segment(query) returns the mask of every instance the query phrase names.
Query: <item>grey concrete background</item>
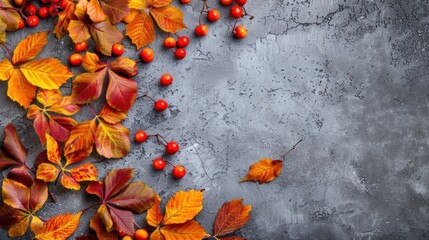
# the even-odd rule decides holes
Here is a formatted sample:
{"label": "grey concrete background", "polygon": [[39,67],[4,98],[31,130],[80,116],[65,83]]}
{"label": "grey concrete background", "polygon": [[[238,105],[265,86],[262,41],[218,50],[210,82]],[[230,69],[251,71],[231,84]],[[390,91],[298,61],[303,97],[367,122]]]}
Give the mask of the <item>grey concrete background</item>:
{"label": "grey concrete background", "polygon": [[[245,204],[253,205],[252,220],[237,234],[250,239],[429,239],[428,183],[429,179],[428,149],[429,119],[428,108],[429,2],[413,0],[336,0],[292,1],[278,0],[256,1],[249,0],[247,10],[257,16],[254,20],[243,20],[244,25],[249,28],[249,36],[240,42],[229,36],[233,22],[228,16],[210,25],[209,36],[199,39],[191,38],[187,59],[177,62],[168,51],[162,49],[161,36],[151,45],[157,54],[155,61],[147,65],[139,64],[139,93],[147,92],[156,98],[163,97],[171,103],[169,110],[161,114],[153,112],[150,101],[139,100],[131,110],[125,124],[133,133],[140,128],[150,133],[161,133],[168,138],[179,141],[182,147],[181,153],[169,159],[174,163],[186,165],[189,173],[182,181],[175,181],[170,176],[170,170],[159,173],[151,169],[151,160],[163,152],[152,140],[142,145],[133,144],[130,155],[121,160],[111,160],[96,163],[102,178],[109,169],[121,167],[135,167],[136,178],[149,184],[166,200],[178,189],[205,189],[204,209],[197,218],[210,233],[217,210],[223,202],[242,197]],[[0,100],[0,128],[13,121],[30,151],[29,162],[42,150],[32,129],[32,122],[22,117],[26,112],[6,97],[6,84],[2,81]],[[264,157],[278,158],[301,138],[305,140],[286,159],[281,176],[270,184],[239,183],[251,164]],[[48,201],[40,213],[45,219],[60,213],[77,211],[97,200],[81,192],[67,191],[58,186],[53,190],[58,199],[57,205]],[[72,49],[70,39],[56,40],[51,35],[49,46],[43,50],[41,57],[53,55],[66,63],[68,58],[64,52]],[[182,6],[189,29],[182,33],[191,35],[198,20],[201,2],[194,0],[191,5]],[[7,35],[8,47],[12,48],[29,32],[35,32],[53,26],[48,20],[42,20],[44,26]],[[158,77],[169,71],[175,78],[174,84],[166,89],[158,86]],[[93,213],[89,211],[82,218],[81,224],[74,237],[87,232],[88,220]],[[216,0],[208,0],[210,5],[219,9],[225,17],[228,13],[228,8],[221,7]],[[126,56],[137,59],[138,55],[132,48],[127,48]],[[85,120],[90,114],[87,108],[78,117]],[[1,230],[0,239],[7,239],[6,232]],[[96,162],[100,159],[95,155],[89,162]],[[71,90],[64,86],[64,92]]]}

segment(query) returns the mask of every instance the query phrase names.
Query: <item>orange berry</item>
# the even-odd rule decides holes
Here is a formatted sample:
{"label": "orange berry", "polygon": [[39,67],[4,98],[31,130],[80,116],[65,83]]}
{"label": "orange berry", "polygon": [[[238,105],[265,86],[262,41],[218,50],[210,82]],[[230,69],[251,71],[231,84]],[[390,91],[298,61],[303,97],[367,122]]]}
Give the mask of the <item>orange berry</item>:
{"label": "orange berry", "polygon": [[153,61],[155,55],[154,54],[153,50],[150,48],[147,47],[143,49],[142,50],[140,53],[140,57],[142,58],[143,62],[144,62],[148,63]]}
{"label": "orange berry", "polygon": [[134,236],[136,240],[146,240],[150,237],[149,236],[148,232],[144,229],[139,229],[135,232]]}

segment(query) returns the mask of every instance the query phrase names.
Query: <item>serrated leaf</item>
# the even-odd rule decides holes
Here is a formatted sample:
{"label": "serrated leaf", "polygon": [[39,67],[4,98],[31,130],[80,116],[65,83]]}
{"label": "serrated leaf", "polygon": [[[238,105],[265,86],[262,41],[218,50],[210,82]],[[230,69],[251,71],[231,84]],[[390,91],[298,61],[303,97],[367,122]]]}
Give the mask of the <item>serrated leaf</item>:
{"label": "serrated leaf", "polygon": [[105,226],[101,220],[98,214],[96,214],[91,218],[90,223],[90,227],[95,231],[98,238],[98,239],[109,240],[117,240],[118,238],[118,234],[114,231],[109,232],[107,231]]}
{"label": "serrated leaf", "polygon": [[137,50],[153,42],[155,38],[155,32],[154,25],[152,20],[148,14],[144,12],[140,12],[139,14],[135,16],[133,20],[128,24],[126,26],[126,35],[130,37],[132,43],[136,45]]}
{"label": "serrated leaf", "polygon": [[166,239],[172,239],[189,240],[202,239],[206,237],[210,236],[198,222],[194,220],[190,220],[185,223],[181,224],[177,224],[169,225],[162,227],[160,230]]}
{"label": "serrated leaf", "polygon": [[137,93],[137,83],[133,80],[122,77],[109,69],[108,71],[109,75],[109,79],[108,86],[106,94],[106,100],[109,105],[117,110],[122,111],[128,111],[131,107],[136,99]]}
{"label": "serrated leaf", "polygon": [[173,0],[147,0],[147,7],[150,8],[159,8],[164,7],[172,3]]}
{"label": "serrated leaf", "polygon": [[101,21],[103,22],[95,23],[89,30],[91,35],[96,44],[100,50],[101,53],[107,56],[111,56],[111,52],[112,48],[113,45],[120,42],[123,38],[123,36],[121,32],[117,30],[117,28],[108,21]]}
{"label": "serrated leaf", "polygon": [[[74,126],[70,133],[69,138],[65,144],[64,153],[69,162],[78,162],[70,160],[75,153],[81,152],[86,153],[87,156],[82,156],[83,159],[87,158],[92,151],[93,145],[95,142],[95,138],[96,124],[95,119],[89,121],[81,122]],[[85,151],[88,150],[90,151]]]}
{"label": "serrated leaf", "polygon": [[71,173],[72,178],[78,182],[87,181],[93,181],[97,180],[98,173],[97,168],[92,164],[86,163],[70,170],[70,175]]}
{"label": "serrated leaf", "polygon": [[18,29],[19,21],[20,23],[21,18],[18,12],[12,9],[3,9],[6,8],[10,8],[14,7],[8,2],[10,1],[0,1],[0,19],[1,19],[6,23],[7,27],[6,26],[6,31],[14,31]]}
{"label": "serrated leaf", "polygon": [[114,225],[115,229],[119,232],[123,231],[125,233],[129,235],[133,235],[135,231],[134,224],[134,219],[133,215],[130,211],[122,210],[115,208],[110,208],[110,212],[112,219],[115,224]]}
{"label": "serrated leaf", "polygon": [[45,227],[42,231],[36,233],[35,238],[41,240],[64,240],[74,233],[77,228],[79,224],[80,217],[83,212],[80,212],[76,214],[70,214],[68,213],[63,215],[59,215],[55,217],[50,219],[46,222]]}
{"label": "serrated leaf", "polygon": [[21,163],[25,163],[26,158],[28,153],[28,151],[22,143],[19,137],[15,127],[11,124],[9,124],[5,127],[4,132],[4,141],[3,146],[6,151],[15,159],[21,162]]}
{"label": "serrated leaf", "polygon": [[183,22],[183,14],[178,8],[171,6],[164,6],[166,7],[156,8],[151,8],[150,12],[156,21],[159,27],[164,31],[168,32],[175,33],[180,30],[182,30],[186,28],[185,24]]}
{"label": "serrated leaf", "polygon": [[123,17],[130,13],[129,4],[129,0],[100,0],[101,7],[104,12],[108,17],[113,24],[120,22]]}
{"label": "serrated leaf", "polygon": [[214,228],[214,236],[223,236],[233,232],[243,227],[250,219],[250,214],[252,207],[251,205],[242,205],[242,199],[235,199],[230,202],[224,203],[219,210],[215,221]]}
{"label": "serrated leaf", "polygon": [[9,79],[8,86],[7,95],[13,100],[19,103],[22,107],[26,108],[30,105],[34,98],[36,94],[36,87],[30,83],[20,69],[15,69]]}
{"label": "serrated leaf", "polygon": [[177,224],[184,223],[189,220],[193,219],[203,208],[203,203],[202,203],[204,196],[202,191],[191,190],[186,192],[182,191],[177,192],[169,201],[166,206],[165,215],[162,224],[166,225],[173,224]]}
{"label": "serrated leaf", "polygon": [[118,123],[127,118],[127,114],[124,112],[119,111],[111,107],[107,104],[105,104],[99,114],[98,117],[102,118],[105,121],[111,124],[115,124]]}
{"label": "serrated leaf", "polygon": [[46,32],[41,32],[30,35],[29,35],[24,39],[19,42],[14,51],[12,58],[12,62],[14,65],[22,63],[30,60],[35,58],[42,50],[45,45],[46,45],[48,41],[47,39],[48,31],[44,31]]}
{"label": "serrated leaf", "polygon": [[247,181],[257,181],[260,183],[265,183],[269,182],[273,180],[278,176],[279,176],[282,170],[282,165],[283,161],[279,160],[274,160],[267,158],[263,158],[258,162],[250,166],[250,170],[248,173],[240,182]]}
{"label": "serrated leaf", "polygon": [[46,144],[48,160],[53,163],[59,165],[61,165],[61,149],[58,143],[53,137],[48,134],[45,136],[47,140]]}
{"label": "serrated leaf", "polygon": [[67,29],[71,20],[73,20],[77,19],[74,13],[76,9],[75,5],[72,1],[68,1],[67,0],[65,9],[58,14],[58,21],[53,32],[58,39],[61,39],[64,35],[68,33]]}
{"label": "serrated leaf", "polygon": [[3,58],[0,62],[0,80],[6,81],[7,79],[8,81],[14,71],[14,67],[12,64],[7,58]]}
{"label": "serrated leaf", "polygon": [[79,20],[71,20],[68,25],[67,30],[69,33],[70,38],[72,39],[74,43],[79,43],[87,41],[91,36],[87,25],[83,21]]}
{"label": "serrated leaf", "polygon": [[91,73],[92,72],[87,73],[83,73],[77,76],[73,81],[72,97],[75,102],[81,104],[89,103],[99,98],[101,94],[104,81],[107,69],[100,70],[102,71]]}
{"label": "serrated leaf", "polygon": [[107,158],[121,158],[125,156],[129,153],[130,147],[130,135],[129,130],[119,123],[115,124],[111,124],[100,121],[98,126],[96,130],[96,139],[95,143],[97,152],[101,155]]}
{"label": "serrated leaf", "polygon": [[160,205],[160,201],[158,197],[154,197],[154,203],[150,209],[148,211],[146,218],[147,223],[151,226],[156,227],[160,225],[163,219],[163,215],[161,212]]}
{"label": "serrated leaf", "polygon": [[28,211],[29,207],[30,197],[30,192],[29,188],[22,184],[16,181],[5,178],[3,181],[2,188],[2,194],[3,202],[13,208],[18,209],[24,211]]}
{"label": "serrated leaf", "polygon": [[106,176],[104,181],[105,193],[105,199],[107,199],[114,195],[124,188],[131,180],[134,174],[134,170],[131,168],[126,168],[122,169],[118,169],[110,171]]}
{"label": "serrated leaf", "polygon": [[118,194],[114,197],[108,200],[107,202],[116,206],[122,209],[128,210],[134,213],[138,214],[150,209],[154,202],[155,195],[154,191],[150,188],[143,182],[135,182],[129,184]]}

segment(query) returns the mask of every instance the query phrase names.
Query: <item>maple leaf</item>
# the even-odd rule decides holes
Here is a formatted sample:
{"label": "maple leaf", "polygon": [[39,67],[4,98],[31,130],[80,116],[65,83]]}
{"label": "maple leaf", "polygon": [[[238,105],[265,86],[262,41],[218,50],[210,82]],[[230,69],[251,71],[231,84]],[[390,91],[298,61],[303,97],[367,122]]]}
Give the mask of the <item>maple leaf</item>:
{"label": "maple leaf", "polygon": [[12,58],[12,62],[5,58],[0,63],[0,80],[8,81],[8,88],[7,95],[13,100],[17,102],[22,106],[27,108],[35,97],[37,87],[45,89],[57,89],[69,79],[73,75],[59,60],[52,58],[33,60],[40,52],[47,43],[47,36],[48,32],[40,32],[27,36],[24,40],[20,41],[14,51]]}
{"label": "maple leaf", "polygon": [[[103,203],[98,209],[96,214],[91,220],[91,227],[96,231],[97,235],[100,239],[109,239],[108,232],[115,230],[118,232],[124,232],[130,235],[134,234],[134,221],[133,213],[141,213],[149,209],[153,204],[157,194],[143,182],[136,182],[130,183],[133,176],[133,169],[117,169],[109,172],[106,176],[103,182],[94,181],[89,184],[86,190],[87,193],[96,195],[102,199]],[[103,223],[104,228],[100,227]]]}
{"label": "maple leaf", "polygon": [[187,28],[183,22],[183,13],[177,8],[169,5],[173,0],[148,0],[146,1],[130,0],[130,9],[139,10],[140,14],[134,12],[132,17],[126,19],[127,24],[126,29],[126,35],[129,36],[133,44],[135,44],[137,49],[139,49],[154,41],[155,37],[155,30],[153,21],[149,14],[154,18],[156,23],[163,31],[168,32],[175,33],[179,30]]}
{"label": "maple leaf", "polygon": [[37,178],[46,182],[54,182],[59,176],[62,185],[66,188],[75,190],[79,190],[80,186],[79,182],[86,181],[93,181],[97,180],[98,172],[95,166],[91,164],[87,163],[83,164],[72,169],[66,169],[69,165],[81,162],[85,159],[80,156],[72,158],[66,156],[66,160],[65,164],[62,164],[61,159],[61,148],[57,141],[52,137],[48,134],[46,134],[47,144],[47,158],[50,163],[40,163],[37,168],[36,174],[36,178]]}
{"label": "maple leaf", "polygon": [[251,212],[252,206],[250,205],[242,205],[242,199],[235,199],[230,202],[224,203],[219,210],[215,221],[214,228],[214,235],[215,237],[219,236],[223,236],[233,232],[243,227],[250,219],[249,213]]}
{"label": "maple leaf", "polygon": [[0,209],[0,220],[5,218],[11,220],[11,222],[4,224],[0,224],[3,227],[8,228],[8,233],[9,237],[18,237],[24,235],[29,225],[33,231],[36,231],[42,227],[43,223],[35,214],[44,204],[48,197],[48,189],[45,183],[42,181],[35,180],[30,188],[18,182],[7,178],[3,180],[2,191],[2,195],[4,204]]}
{"label": "maple leaf", "polygon": [[35,239],[42,240],[63,240],[67,239],[70,235],[74,233],[77,228],[79,224],[80,217],[83,212],[79,212],[74,214],[67,213],[63,215],[59,215],[52,218],[47,221],[43,228],[41,228],[35,231]]}
{"label": "maple leaf", "polygon": [[273,180],[278,176],[279,176],[282,170],[282,166],[283,162],[282,160],[274,160],[267,158],[263,158],[258,162],[250,166],[250,170],[248,173],[240,182],[247,181],[257,181],[260,183],[265,183],[269,182]]}
{"label": "maple leaf", "polygon": [[70,96],[62,96],[62,93],[58,89],[52,90],[39,89],[36,96],[38,102],[42,104],[43,108],[40,107],[34,104],[30,105],[27,112],[27,118],[34,119],[33,126],[42,144],[46,143],[45,133],[48,133],[58,141],[63,142],[67,140],[71,129],[77,122],[73,119],[69,117],[63,117],[51,114],[56,113],[67,116],[73,115],[80,110],[80,106],[74,103]]}
{"label": "maple leaf", "polygon": [[26,164],[26,159],[28,151],[24,146],[21,141],[17,133],[15,128],[12,124],[8,124],[4,130],[4,142],[3,147],[4,151],[0,150],[0,170],[2,170],[9,167],[13,167],[11,171],[8,174],[8,178],[15,180],[23,184],[29,188],[33,183],[29,167]]}

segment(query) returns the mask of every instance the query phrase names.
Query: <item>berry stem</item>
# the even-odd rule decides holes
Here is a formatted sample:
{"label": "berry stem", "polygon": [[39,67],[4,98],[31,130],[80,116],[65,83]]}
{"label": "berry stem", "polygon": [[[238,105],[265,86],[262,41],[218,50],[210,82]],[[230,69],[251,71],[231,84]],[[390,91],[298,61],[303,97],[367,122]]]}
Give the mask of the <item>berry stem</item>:
{"label": "berry stem", "polygon": [[[166,139],[162,136],[159,134],[150,134],[152,135],[148,135],[148,137],[154,137],[152,136],[156,137],[159,144],[163,144],[164,146],[166,145],[168,141],[166,141]],[[161,139],[166,143],[163,143],[159,140]]]}
{"label": "berry stem", "polygon": [[254,19],[254,15],[248,14],[248,13],[244,6],[242,7],[244,11],[244,15],[246,16],[250,16],[249,20],[250,18],[250,20]]}
{"label": "berry stem", "polygon": [[141,228],[135,221],[134,224],[138,229],[142,229]]}
{"label": "berry stem", "polygon": [[293,144],[293,147],[287,152],[281,156],[283,160],[284,160],[289,153],[295,149],[297,145],[303,141],[303,139],[300,139],[297,143],[296,142],[294,146]]}
{"label": "berry stem", "polygon": [[148,98],[154,102],[157,102],[155,100],[146,93],[143,94],[143,95],[136,98],[137,99],[135,100],[140,99],[144,97],[147,97]]}
{"label": "berry stem", "polygon": [[52,201],[52,202],[56,203],[57,202],[56,198],[50,190],[48,188],[48,194]]}
{"label": "berry stem", "polygon": [[165,162],[174,168],[177,167],[169,161],[165,160]]}
{"label": "berry stem", "polygon": [[12,56],[10,50],[5,46],[7,45],[3,44],[3,48],[5,49],[9,56],[10,60],[12,60]]}

